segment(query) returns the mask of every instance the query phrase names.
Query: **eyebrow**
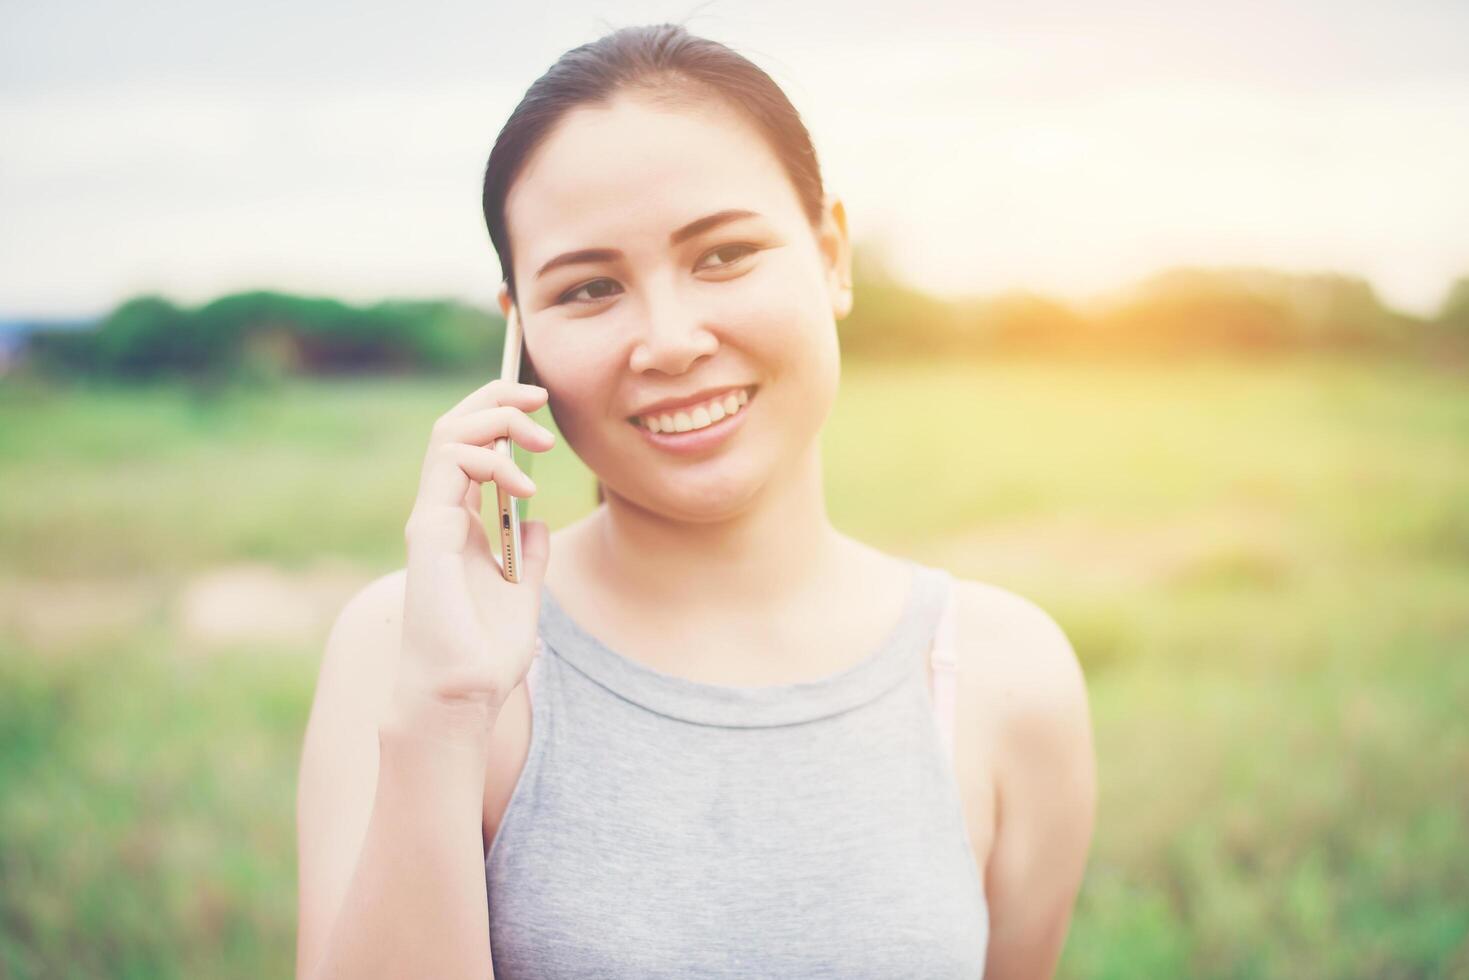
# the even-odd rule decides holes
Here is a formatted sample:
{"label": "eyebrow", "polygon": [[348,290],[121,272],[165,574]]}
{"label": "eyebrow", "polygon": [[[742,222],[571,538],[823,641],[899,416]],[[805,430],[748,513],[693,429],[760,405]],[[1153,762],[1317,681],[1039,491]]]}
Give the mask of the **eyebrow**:
{"label": "eyebrow", "polygon": [[[760,216],[757,212],[744,209],[726,209],[699,218],[672,232],[669,238],[670,246],[675,246],[723,224],[739,219]],[[535,278],[539,279],[551,270],[567,265],[614,261],[624,257],[623,251],[611,248],[588,248],[561,254],[545,263],[536,273]]]}

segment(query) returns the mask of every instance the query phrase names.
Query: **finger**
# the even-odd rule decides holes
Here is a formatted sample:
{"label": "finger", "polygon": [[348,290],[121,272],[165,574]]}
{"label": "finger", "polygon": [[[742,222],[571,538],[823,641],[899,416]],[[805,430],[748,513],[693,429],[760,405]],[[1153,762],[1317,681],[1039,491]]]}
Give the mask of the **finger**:
{"label": "finger", "polygon": [[492,543],[487,529],[478,511],[470,511],[469,516],[469,529],[463,553],[467,556],[474,555],[481,557],[489,561],[494,561],[494,555],[499,549],[499,536],[498,527]]}
{"label": "finger", "polygon": [[464,505],[472,515],[481,515],[483,506],[482,493],[482,483],[471,478],[464,497]]}
{"label": "finger", "polygon": [[533,412],[548,400],[548,390],[542,386],[530,385],[501,378],[496,378],[470,393],[446,413],[444,417],[461,415],[474,410],[501,405],[512,405]]}
{"label": "finger", "polygon": [[551,448],[555,442],[554,434],[536,422],[519,407],[503,405],[474,411],[467,414],[441,419],[435,430],[435,439],[439,441],[463,443],[482,446],[492,444],[495,440],[506,436],[529,451],[542,452]]}
{"label": "finger", "polygon": [[543,580],[549,559],[549,531],[545,521],[522,521],[521,542],[521,561],[520,576],[521,584],[534,584],[537,588]]}
{"label": "finger", "polygon": [[535,485],[510,456],[485,447],[456,443],[443,443],[429,451],[415,507],[459,507],[462,511],[471,480],[495,483],[516,497],[531,497],[535,492]]}

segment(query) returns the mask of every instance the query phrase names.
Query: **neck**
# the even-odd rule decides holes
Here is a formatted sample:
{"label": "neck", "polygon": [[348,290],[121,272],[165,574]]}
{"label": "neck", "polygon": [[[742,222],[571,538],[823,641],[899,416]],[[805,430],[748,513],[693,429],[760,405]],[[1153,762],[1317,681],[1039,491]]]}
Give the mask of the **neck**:
{"label": "neck", "polygon": [[825,509],[819,446],[813,446],[791,469],[767,485],[742,510],[718,521],[694,523],[671,518],[639,506],[605,489],[605,503],[587,519],[588,566],[604,583],[615,584],[615,591],[675,604],[684,609],[744,609],[777,607],[830,581],[850,555],[851,541],[832,527]]}

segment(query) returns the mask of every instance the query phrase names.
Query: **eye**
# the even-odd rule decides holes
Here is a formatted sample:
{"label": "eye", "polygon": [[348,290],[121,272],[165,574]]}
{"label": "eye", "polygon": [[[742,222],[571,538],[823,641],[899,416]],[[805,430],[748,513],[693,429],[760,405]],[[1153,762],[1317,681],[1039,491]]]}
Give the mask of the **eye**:
{"label": "eye", "polygon": [[[573,302],[573,297],[584,290],[592,290],[600,286],[617,286],[613,280],[603,278],[590,281],[579,286],[561,295],[557,300],[558,304]],[[595,301],[616,293],[604,293],[600,295],[590,295],[585,299],[577,302]]]}
{"label": "eye", "polygon": [[704,265],[701,258],[700,264],[696,265],[696,269],[707,268],[718,268],[735,264],[741,259],[759,250],[757,247],[744,243],[730,243],[722,246],[706,254],[703,258],[734,252],[736,257],[711,265]]}

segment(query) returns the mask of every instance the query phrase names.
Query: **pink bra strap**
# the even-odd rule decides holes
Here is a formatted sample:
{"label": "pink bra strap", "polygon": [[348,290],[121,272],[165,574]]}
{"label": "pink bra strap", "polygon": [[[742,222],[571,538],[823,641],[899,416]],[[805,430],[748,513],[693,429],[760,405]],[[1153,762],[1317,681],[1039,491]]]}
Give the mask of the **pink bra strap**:
{"label": "pink bra strap", "polygon": [[528,669],[524,679],[528,698],[533,702],[534,698],[534,677],[544,645],[541,637],[538,632],[536,639],[532,663]]}
{"label": "pink bra strap", "polygon": [[953,577],[946,573],[947,583],[943,609],[938,624],[930,659],[932,670],[932,692],[936,722],[948,755],[953,758],[953,740],[957,662],[955,650],[955,590]]}

